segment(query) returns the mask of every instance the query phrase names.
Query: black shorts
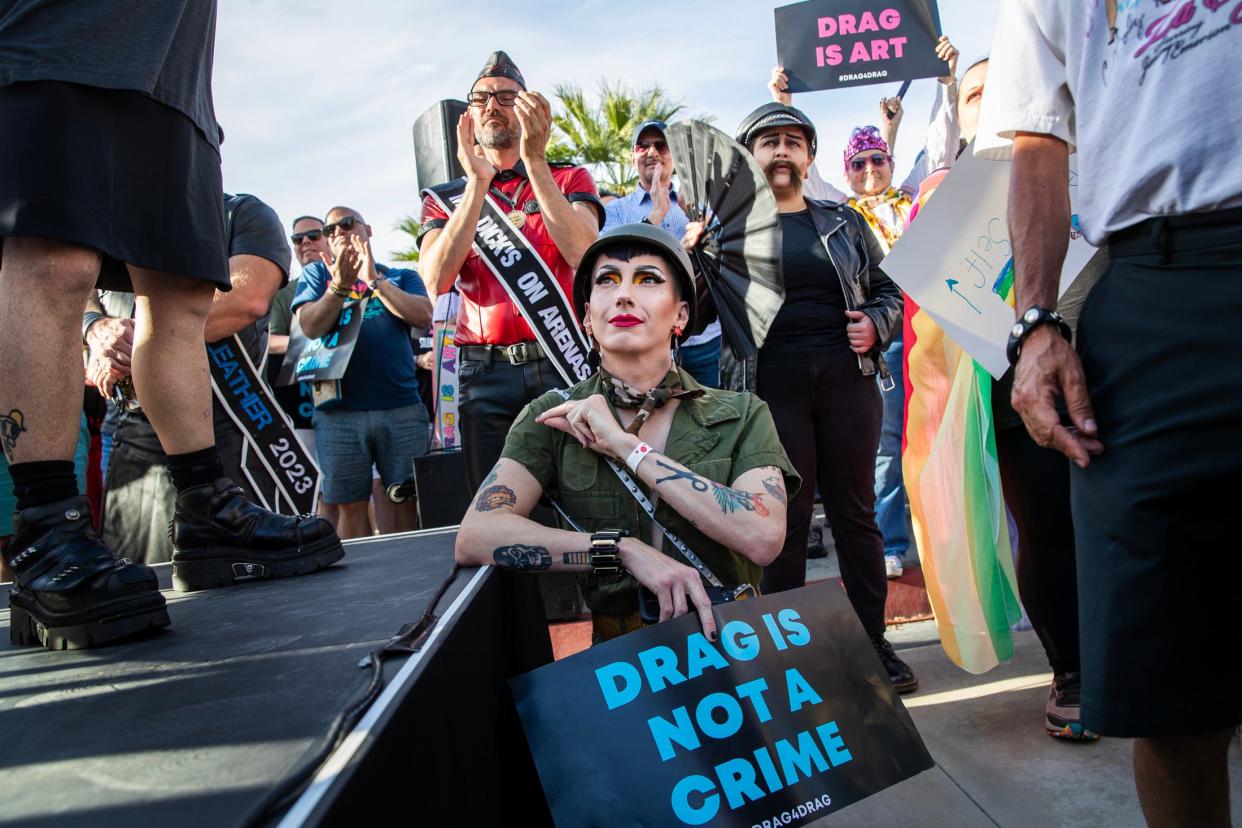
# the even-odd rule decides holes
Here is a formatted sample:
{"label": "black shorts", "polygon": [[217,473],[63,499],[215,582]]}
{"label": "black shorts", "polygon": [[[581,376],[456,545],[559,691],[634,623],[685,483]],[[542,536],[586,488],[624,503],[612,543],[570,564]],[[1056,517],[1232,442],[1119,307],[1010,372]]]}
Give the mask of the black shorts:
{"label": "black shorts", "polygon": [[1238,518],[1237,484],[1242,478],[1242,362],[1236,355],[1242,320],[1242,211],[1215,214],[1220,223],[1205,224],[1206,216],[1150,220],[1114,236],[1110,243],[1111,264],[1087,298],[1079,321],[1078,345],[1104,450],[1085,470],[1072,467],[1072,494],[1077,552],[1084,726],[1105,736],[1182,737],[1224,730],[1242,723],[1242,692],[1239,681],[1242,652],[1235,567]]}
{"label": "black shorts", "polygon": [[98,250],[104,257],[98,287],[131,291],[129,273],[123,264],[204,279],[227,291],[230,285],[224,223],[223,190],[219,154],[187,116],[136,91],[106,89],[54,81],[39,81],[0,86],[0,236],[38,236],[75,242]]}

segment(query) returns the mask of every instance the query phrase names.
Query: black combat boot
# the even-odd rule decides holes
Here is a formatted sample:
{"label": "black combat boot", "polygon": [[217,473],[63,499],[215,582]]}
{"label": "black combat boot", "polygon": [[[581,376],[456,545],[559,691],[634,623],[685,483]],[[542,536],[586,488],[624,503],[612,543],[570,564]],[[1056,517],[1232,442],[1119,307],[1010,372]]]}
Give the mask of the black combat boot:
{"label": "black combat boot", "polygon": [[174,587],[185,592],[230,585],[239,580],[288,577],[327,567],[344,556],[343,546],[329,522],[321,518],[308,515],[292,517],[272,513],[249,501],[242,489],[223,476],[213,484],[193,487],[178,494],[170,532],[174,548],[172,559]]}
{"label": "black combat boot", "polygon": [[14,514],[14,534],[3,555],[15,576],[15,586],[10,594],[10,641],[16,645],[42,645],[52,650],[84,648],[171,624],[154,572],[149,567],[116,556],[94,532],[87,497],[79,496],[49,504],[26,509]]}
{"label": "black combat boot", "polygon": [[890,679],[896,691],[900,694],[912,693],[918,689],[918,681],[911,668],[897,656],[892,646],[882,634],[870,636],[874,648]]}

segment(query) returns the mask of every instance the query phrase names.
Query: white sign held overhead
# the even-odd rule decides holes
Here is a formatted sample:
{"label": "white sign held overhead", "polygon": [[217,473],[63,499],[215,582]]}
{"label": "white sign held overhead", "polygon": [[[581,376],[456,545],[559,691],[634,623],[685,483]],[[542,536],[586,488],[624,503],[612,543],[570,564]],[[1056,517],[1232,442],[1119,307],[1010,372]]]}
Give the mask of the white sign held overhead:
{"label": "white sign held overhead", "polygon": [[[884,271],[966,351],[997,379],[1007,371],[1006,342],[1015,320],[1014,310],[1006,301],[1014,273],[1007,210],[1012,162],[980,159],[967,149],[882,264]],[[1063,294],[1096,251],[1079,234],[1075,215],[1058,294]],[[1076,203],[1076,157],[1071,157],[1070,195],[1071,210]]]}

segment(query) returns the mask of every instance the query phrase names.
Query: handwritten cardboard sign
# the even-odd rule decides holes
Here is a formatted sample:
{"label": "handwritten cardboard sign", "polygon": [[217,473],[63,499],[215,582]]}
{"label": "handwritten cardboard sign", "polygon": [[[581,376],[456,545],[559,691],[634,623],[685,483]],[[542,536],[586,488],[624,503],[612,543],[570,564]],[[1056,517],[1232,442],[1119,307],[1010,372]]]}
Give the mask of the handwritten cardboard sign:
{"label": "handwritten cardboard sign", "polygon": [[716,606],[719,641],[708,641],[694,613],[620,637],[511,681],[513,693],[554,819],[563,828],[627,825],[793,826],[808,823],[933,766],[931,759],[839,584],[824,583],[771,596]]}
{"label": "handwritten cardboard sign", "polygon": [[[1012,162],[981,159],[969,150],[963,154],[883,262],[883,270],[966,351],[998,380],[1008,368],[1006,345],[1015,320],[1014,308],[1006,301],[1014,276],[1013,254],[1008,225],[1008,195]],[[1079,233],[1074,217],[1058,295],[1063,294],[1096,251]],[[1076,156],[1072,156],[1069,186],[1071,209],[1077,201]]]}
{"label": "handwritten cardboard sign", "polygon": [[942,76],[949,74],[948,65],[934,56],[939,32],[939,20],[936,0],[807,0],[775,9],[775,24],[778,60],[789,80],[789,90],[795,93]]}

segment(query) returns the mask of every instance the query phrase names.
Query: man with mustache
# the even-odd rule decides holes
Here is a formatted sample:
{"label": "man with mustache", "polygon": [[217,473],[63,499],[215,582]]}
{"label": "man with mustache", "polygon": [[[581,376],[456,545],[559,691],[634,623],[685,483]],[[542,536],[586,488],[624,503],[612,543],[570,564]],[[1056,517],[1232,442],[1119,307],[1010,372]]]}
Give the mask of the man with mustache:
{"label": "man with mustache", "polygon": [[469,109],[457,122],[457,157],[466,172],[463,196],[451,214],[431,194],[424,199],[421,217],[420,264],[428,287],[436,296],[457,285],[461,298],[454,338],[460,353],[459,412],[468,486],[474,492],[500,455],[509,426],[526,403],[563,382],[536,340],[533,331],[477,249],[472,249],[485,198],[490,195],[543,260],[567,297],[571,293],[574,270],[583,252],[596,239],[604,217],[594,181],[586,168],[549,163],[546,153],[552,122],[550,103],[540,93],[528,91],[522,74],[503,50],[490,55],[468,94]]}
{"label": "man with mustache", "polygon": [[[874,461],[880,438],[883,405],[877,381],[891,378],[881,352],[900,328],[901,293],[878,266],[884,254],[860,215],[842,204],[805,198],[801,187],[816,152],[816,130],[804,113],[783,103],[769,103],[752,112],[742,123],[735,138],[752,152],[765,173],[777,201],[782,230],[782,253],[786,298],[758,355],[758,394],[769,404],[780,439],[804,484],[789,502],[786,539],[780,556],[764,569],[763,593],[777,592],[803,586],[813,496],[818,483],[836,543],[844,585],[853,606],[896,690],[903,694],[917,689],[917,679],[885,639],[884,609],[887,592],[882,536],[875,521]],[[700,225],[689,225],[685,242],[696,242]]]}

